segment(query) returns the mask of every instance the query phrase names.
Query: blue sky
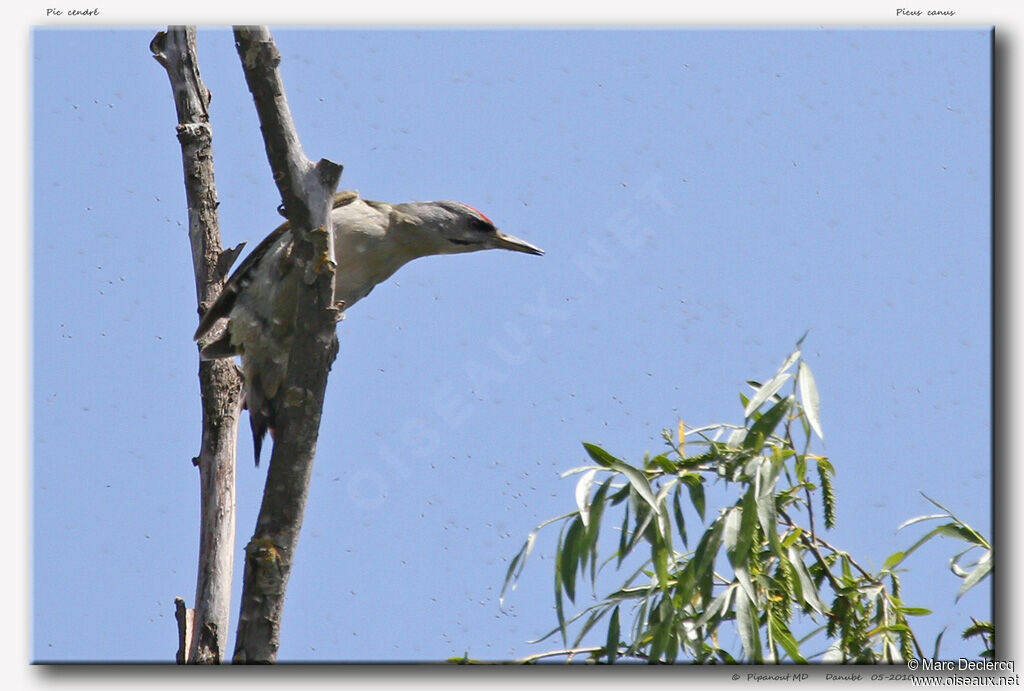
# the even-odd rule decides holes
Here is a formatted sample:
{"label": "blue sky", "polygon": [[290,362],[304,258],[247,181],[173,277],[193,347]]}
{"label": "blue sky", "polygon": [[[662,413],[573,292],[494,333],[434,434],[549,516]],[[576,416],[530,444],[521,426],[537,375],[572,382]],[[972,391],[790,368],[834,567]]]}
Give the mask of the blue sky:
{"label": "blue sky", "polygon": [[[546,249],[544,258],[496,252],[417,260],[351,310],[340,326],[340,352],[331,375],[310,499],[285,609],[281,660],[435,660],[463,654],[489,659],[523,656],[552,646],[526,644],[552,626],[549,542],[542,542],[504,614],[497,599],[507,564],[535,523],[573,507],[573,482],[558,475],[583,461],[583,439],[634,461],[660,448],[662,427],[739,421],[745,379],[769,376],[807,328],[805,351],[821,391],[825,449],[837,470],[840,524],[829,539],[875,567],[918,534],[893,532],[908,517],[932,512],[919,490],[946,504],[974,527],[991,536],[990,33],[986,30],[480,30],[326,31],[273,29],[291,107],[307,154],[344,163],[343,186],[374,200],[456,199],[475,205],[508,231]],[[193,332],[196,313],[174,113],[166,76],[147,51],[156,26],[137,30],[36,30],[31,48],[33,153],[33,660],[170,660],[175,648],[173,596],[194,597],[199,413]],[[224,244],[255,243],[278,223],[277,198],[229,31],[200,32],[200,68],[213,97],[214,150]],[[936,611],[919,625],[924,642],[948,625],[944,654],[974,656],[979,646],[958,640],[969,616],[990,617],[986,586],[953,604],[959,582],[945,567],[957,545],[936,542],[909,560],[904,599]],[[265,471],[253,469],[247,431],[240,436],[238,499],[239,555],[256,517]]]}

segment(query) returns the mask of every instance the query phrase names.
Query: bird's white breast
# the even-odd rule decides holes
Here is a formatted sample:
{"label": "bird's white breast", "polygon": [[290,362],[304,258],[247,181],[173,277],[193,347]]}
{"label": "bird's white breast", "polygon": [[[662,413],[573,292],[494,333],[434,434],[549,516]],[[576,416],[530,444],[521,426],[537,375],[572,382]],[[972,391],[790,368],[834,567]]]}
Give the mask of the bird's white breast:
{"label": "bird's white breast", "polygon": [[403,265],[413,258],[400,243],[396,244],[393,233],[389,235],[390,213],[357,199],[352,203],[334,210],[332,214],[332,222],[334,226],[336,272],[335,299],[344,302],[343,310],[349,308],[369,293],[374,286],[390,277]]}

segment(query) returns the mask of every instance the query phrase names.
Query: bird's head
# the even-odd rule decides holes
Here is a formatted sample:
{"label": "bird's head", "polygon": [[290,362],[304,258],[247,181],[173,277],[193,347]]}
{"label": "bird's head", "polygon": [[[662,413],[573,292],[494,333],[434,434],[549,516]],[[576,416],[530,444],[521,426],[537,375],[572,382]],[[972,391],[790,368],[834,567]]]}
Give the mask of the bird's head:
{"label": "bird's head", "polygon": [[453,201],[415,202],[395,205],[394,210],[400,214],[403,225],[410,229],[409,238],[415,245],[416,254],[447,254],[469,252],[487,249],[504,249],[536,255],[544,255],[543,250],[521,239],[501,232],[489,218],[471,206]]}

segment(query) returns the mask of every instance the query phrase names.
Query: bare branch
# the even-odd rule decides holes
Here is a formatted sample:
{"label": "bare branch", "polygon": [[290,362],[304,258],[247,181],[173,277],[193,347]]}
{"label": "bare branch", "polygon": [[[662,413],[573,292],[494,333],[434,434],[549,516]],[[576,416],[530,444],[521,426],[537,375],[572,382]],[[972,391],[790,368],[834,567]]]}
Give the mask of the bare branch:
{"label": "bare branch", "polygon": [[177,664],[186,664],[189,658],[192,646],[192,633],[194,625],[194,610],[186,607],[184,599],[180,597],[175,597],[174,601],[175,605],[175,617],[178,627],[179,641],[178,643],[179,647],[176,657]]}
{"label": "bare branch", "polygon": [[[193,463],[199,467],[201,491],[200,543],[194,624],[184,625],[184,619],[179,619],[180,636],[188,635],[188,639],[179,641],[179,662],[218,663],[224,655],[229,620],[235,526],[235,443],[241,403],[241,380],[230,360],[200,361],[199,368],[203,428],[200,453]],[[167,71],[174,96],[178,122],[177,135],[181,144],[197,300],[201,315],[219,294],[223,284],[223,273],[218,263],[222,254],[217,213],[218,204],[213,172],[212,135],[208,117],[209,92],[201,80],[196,56],[195,27],[169,27],[168,32],[158,32],[149,46],[154,57]],[[191,614],[182,600],[176,609]]]}
{"label": "bare branch", "polygon": [[293,259],[304,272],[296,303],[294,332],[287,373],[277,404],[274,447],[255,533],[246,548],[242,601],[234,658],[235,663],[271,663],[276,661],[284,596],[306,504],[328,374],[337,352],[336,322],[339,314],[333,305],[334,282],[333,239],[330,216],[331,200],[341,174],[341,166],[323,159],[314,165],[304,154],[296,132],[277,67],[281,57],[266,27],[235,27],[235,40],[248,86],[254,99],[269,160],[295,240]]}

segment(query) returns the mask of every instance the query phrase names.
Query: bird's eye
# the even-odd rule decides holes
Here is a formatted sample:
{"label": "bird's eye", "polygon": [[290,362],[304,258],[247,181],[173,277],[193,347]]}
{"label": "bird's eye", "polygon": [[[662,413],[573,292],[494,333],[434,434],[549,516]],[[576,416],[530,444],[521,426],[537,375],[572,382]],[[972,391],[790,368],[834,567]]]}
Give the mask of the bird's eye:
{"label": "bird's eye", "polygon": [[482,219],[474,217],[470,219],[469,224],[470,229],[476,232],[485,233],[491,233],[495,231],[495,227],[490,223]]}

